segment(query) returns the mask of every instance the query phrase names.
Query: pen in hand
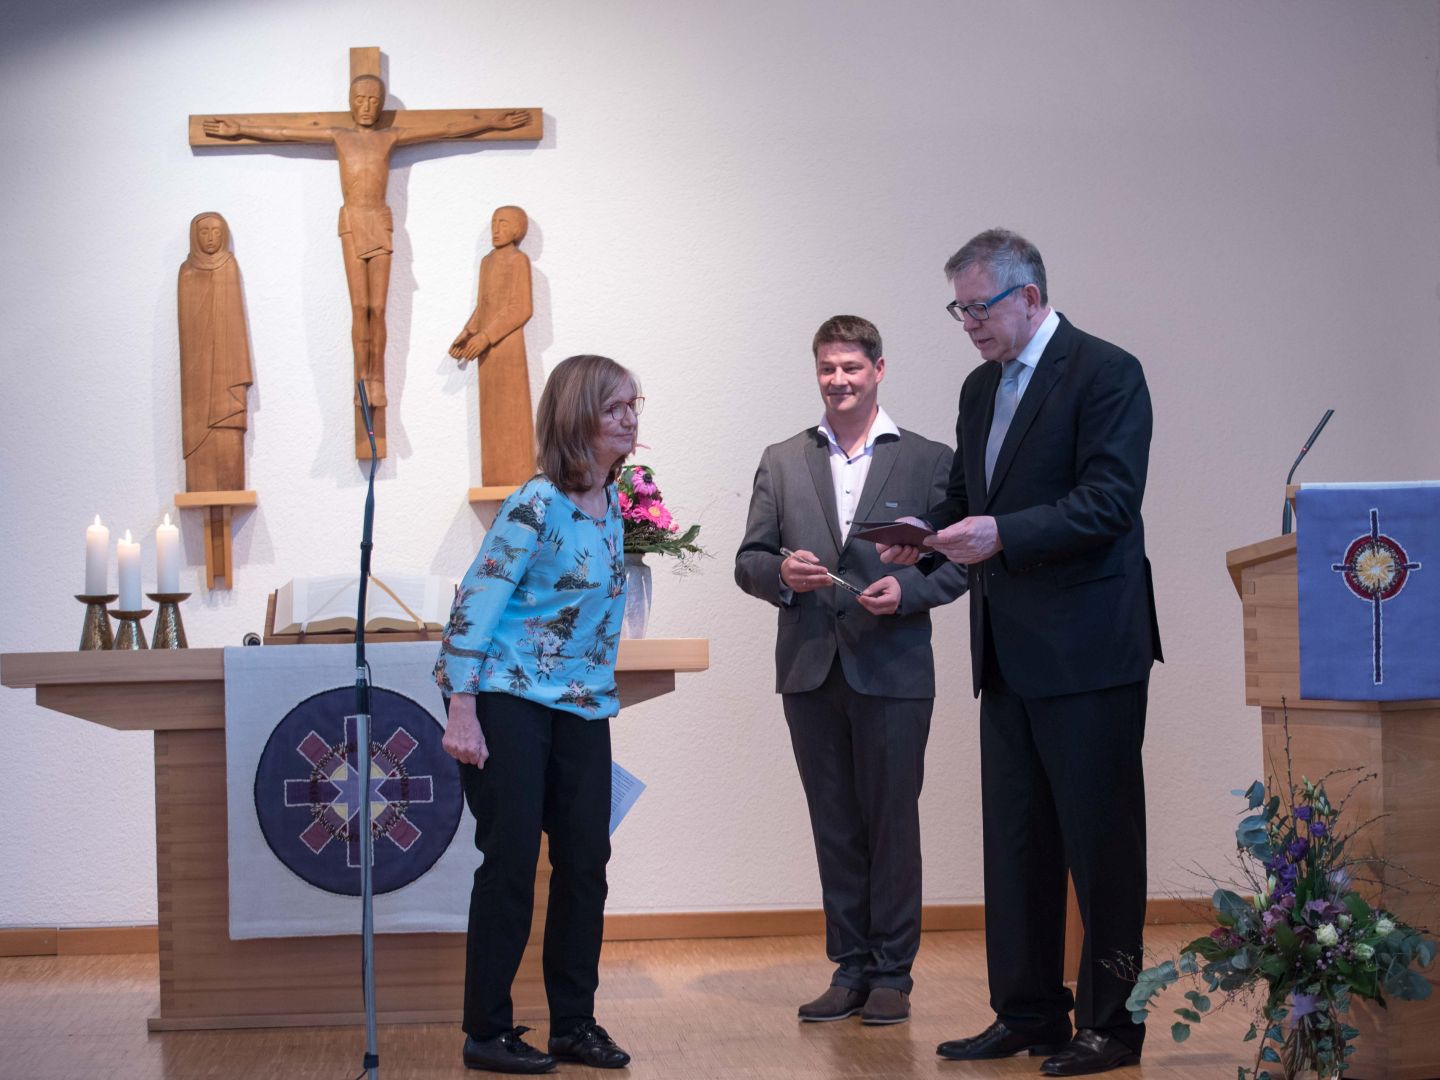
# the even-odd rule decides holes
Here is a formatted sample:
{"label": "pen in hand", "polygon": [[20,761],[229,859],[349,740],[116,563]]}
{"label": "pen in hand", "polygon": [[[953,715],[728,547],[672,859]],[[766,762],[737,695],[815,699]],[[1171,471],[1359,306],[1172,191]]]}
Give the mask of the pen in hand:
{"label": "pen in hand", "polygon": [[[857,596],[862,595],[863,590],[826,569],[826,575],[832,582],[846,589]],[[819,563],[802,558],[793,551],[785,547],[781,547],[780,551],[783,556],[795,558],[799,561],[808,565],[820,566]]]}

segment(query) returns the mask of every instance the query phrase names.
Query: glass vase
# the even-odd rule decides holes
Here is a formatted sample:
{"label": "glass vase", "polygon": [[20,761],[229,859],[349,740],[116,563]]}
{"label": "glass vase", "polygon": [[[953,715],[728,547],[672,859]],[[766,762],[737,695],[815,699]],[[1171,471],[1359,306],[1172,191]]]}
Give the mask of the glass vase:
{"label": "glass vase", "polygon": [[644,553],[625,553],[626,598],[621,633],[621,638],[646,638],[652,602],[652,568],[644,562]]}

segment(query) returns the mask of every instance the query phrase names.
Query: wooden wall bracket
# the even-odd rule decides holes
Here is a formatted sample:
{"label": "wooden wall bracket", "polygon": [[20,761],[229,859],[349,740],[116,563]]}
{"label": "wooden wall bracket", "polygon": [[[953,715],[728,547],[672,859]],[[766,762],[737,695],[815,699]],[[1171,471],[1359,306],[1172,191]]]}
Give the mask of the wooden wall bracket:
{"label": "wooden wall bracket", "polygon": [[[253,507],[259,504],[256,491],[211,491],[179,493],[175,494],[175,505],[181,509],[198,509],[204,512],[204,546],[207,588],[233,588],[234,582],[232,512],[235,507]],[[216,581],[222,579],[224,585],[217,586]]]}
{"label": "wooden wall bracket", "polygon": [[502,502],[511,494],[518,490],[521,485],[517,484],[509,485],[493,485],[468,488],[468,501],[473,504]]}

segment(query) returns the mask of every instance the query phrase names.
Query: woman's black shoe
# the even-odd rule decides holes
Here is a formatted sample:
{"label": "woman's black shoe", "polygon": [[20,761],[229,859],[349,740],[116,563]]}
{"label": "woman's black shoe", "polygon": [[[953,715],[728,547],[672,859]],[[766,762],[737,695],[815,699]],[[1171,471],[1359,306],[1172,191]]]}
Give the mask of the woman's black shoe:
{"label": "woman's black shoe", "polygon": [[565,1035],[551,1036],[548,1043],[549,1054],[555,1059],[582,1063],[595,1068],[617,1069],[626,1067],[630,1062],[630,1055],[618,1046],[603,1028],[589,1020]]}
{"label": "woman's black shoe", "polygon": [[533,1074],[551,1072],[556,1066],[555,1058],[524,1042],[520,1036],[530,1028],[516,1027],[511,1030],[486,1039],[477,1039],[467,1036],[462,1053],[465,1068],[506,1073]]}

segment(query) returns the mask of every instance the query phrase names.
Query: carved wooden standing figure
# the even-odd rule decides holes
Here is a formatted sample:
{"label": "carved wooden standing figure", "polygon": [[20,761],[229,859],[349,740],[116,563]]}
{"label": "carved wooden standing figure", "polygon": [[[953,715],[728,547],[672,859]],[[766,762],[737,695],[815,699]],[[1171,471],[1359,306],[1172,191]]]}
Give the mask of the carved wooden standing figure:
{"label": "carved wooden standing figure", "polygon": [[527,358],[523,329],[533,313],[530,260],[517,246],[528,230],[528,216],[519,206],[501,206],[492,214],[491,233],[493,250],[481,260],[477,306],[448,352],[463,365],[470,360],[477,361],[482,485],[521,485],[537,472]]}
{"label": "carved wooden standing figure", "polygon": [[[192,118],[191,145],[214,145],[213,140],[332,144],[338,157],[343,200],[338,226],[352,310],[352,338],[355,378],[365,380],[374,418],[379,456],[386,455],[384,359],[386,343],[385,319],[392,251],[392,220],[386,197],[391,152],[398,146],[441,140],[476,138],[538,139],[542,131],[538,113],[531,110],[384,110],[387,89],[378,74],[379,49],[351,49],[352,74],[349,115],[324,113]],[[367,460],[370,454],[357,392],[354,396],[356,457]]]}
{"label": "carved wooden standing figure", "polygon": [[220,214],[208,212],[193,217],[189,229],[190,255],[179,269],[178,294],[182,413],[182,436],[187,492],[241,491],[245,488],[244,437],[247,426],[247,390],[253,379],[238,266],[229,247],[229,227]]}

